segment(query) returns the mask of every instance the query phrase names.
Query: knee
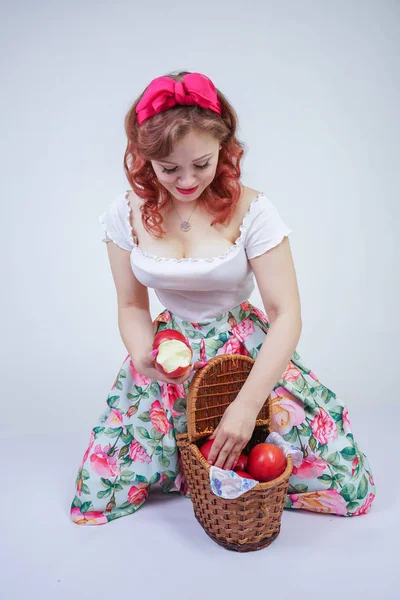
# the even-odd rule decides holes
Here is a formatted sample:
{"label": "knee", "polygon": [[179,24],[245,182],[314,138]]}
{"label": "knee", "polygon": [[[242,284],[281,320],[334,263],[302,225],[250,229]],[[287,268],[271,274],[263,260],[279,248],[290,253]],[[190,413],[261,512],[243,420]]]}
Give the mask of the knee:
{"label": "knee", "polygon": [[[372,474],[365,459],[360,465],[357,460],[357,465],[353,468],[351,473],[348,478],[341,482],[342,486],[340,492],[346,501],[347,505],[347,516],[361,516],[369,512],[375,499],[376,493],[376,489]],[[354,481],[354,475],[358,478]]]}
{"label": "knee", "polygon": [[85,510],[85,505],[78,505],[75,498],[72,504],[70,511],[70,517],[73,522],[78,525],[100,525],[108,523],[108,519],[101,511]]}
{"label": "knee", "polygon": [[348,503],[347,508],[347,516],[352,517],[357,516],[361,516],[367,514],[370,510],[375,499],[375,491],[367,494],[367,496],[362,500],[357,499]]}

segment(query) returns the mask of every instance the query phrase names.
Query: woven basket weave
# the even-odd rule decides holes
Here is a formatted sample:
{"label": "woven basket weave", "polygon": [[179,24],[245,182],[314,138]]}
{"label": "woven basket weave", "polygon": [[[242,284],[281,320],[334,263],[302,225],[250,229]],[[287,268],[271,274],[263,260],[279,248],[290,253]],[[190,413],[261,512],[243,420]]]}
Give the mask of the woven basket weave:
{"label": "woven basket weave", "polygon": [[[208,535],[218,544],[228,549],[243,552],[258,550],[270,545],[280,532],[282,512],[292,470],[292,461],[289,454],[285,472],[278,478],[270,482],[260,483],[236,499],[227,500],[217,496],[212,491],[210,485],[210,466],[201,454],[199,447],[216,428],[226,408],[236,397],[248,376],[255,361],[251,358],[238,354],[227,354],[211,358],[206,366],[196,372],[190,384],[187,402],[187,416],[188,420],[187,433],[177,434],[177,444],[182,457],[183,472],[187,480],[195,516]],[[245,450],[249,450],[257,443],[264,441],[270,430],[270,422],[271,410],[270,399],[268,397],[257,418],[254,433]]]}

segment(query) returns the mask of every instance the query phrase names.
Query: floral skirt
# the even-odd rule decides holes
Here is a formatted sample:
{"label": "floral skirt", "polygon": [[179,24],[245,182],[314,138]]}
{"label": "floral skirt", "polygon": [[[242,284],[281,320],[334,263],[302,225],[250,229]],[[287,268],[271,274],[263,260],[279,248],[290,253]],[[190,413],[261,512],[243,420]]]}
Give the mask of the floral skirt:
{"label": "floral skirt", "polygon": [[[187,484],[181,470],[180,455],[174,434],[186,431],[186,397],[193,374],[182,384],[172,384],[145,377],[138,372],[128,355],[121,366],[105,402],[105,407],[91,431],[89,443],[78,470],[73,501],[71,507],[71,519],[79,525],[99,525],[133,513],[143,505],[153,484],[161,485],[164,492],[176,492],[188,496]],[[375,496],[375,485],[367,457],[360,449],[353,435],[347,405],[323,384],[295,351],[285,371],[271,393],[272,405],[272,428],[303,451],[302,465],[293,469],[284,507],[345,516],[363,515],[369,511]],[[270,326],[265,313],[246,301],[211,321],[195,323],[182,320],[165,308],[154,321],[154,330],[173,329],[180,331],[190,340],[194,360],[206,361],[217,355],[237,353],[256,359]]]}

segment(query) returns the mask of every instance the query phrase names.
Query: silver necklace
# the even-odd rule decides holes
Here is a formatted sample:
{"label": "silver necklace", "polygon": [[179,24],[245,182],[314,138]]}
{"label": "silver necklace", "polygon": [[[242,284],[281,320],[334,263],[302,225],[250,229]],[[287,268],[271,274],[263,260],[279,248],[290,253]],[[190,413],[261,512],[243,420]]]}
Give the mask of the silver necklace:
{"label": "silver necklace", "polygon": [[181,220],[180,227],[182,231],[186,232],[190,230],[191,229],[191,225],[189,222],[189,220],[190,218],[197,206],[197,203],[196,205],[190,214],[188,219],[186,220],[182,220],[174,204],[173,205],[173,206],[178,215],[179,219]]}

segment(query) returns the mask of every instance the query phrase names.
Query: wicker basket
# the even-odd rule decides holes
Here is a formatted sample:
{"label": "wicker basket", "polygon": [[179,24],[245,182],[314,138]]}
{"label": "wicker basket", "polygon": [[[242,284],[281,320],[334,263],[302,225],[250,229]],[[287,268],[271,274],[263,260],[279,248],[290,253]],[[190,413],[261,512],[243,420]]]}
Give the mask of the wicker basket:
{"label": "wicker basket", "polygon": [[[255,361],[251,358],[238,354],[226,354],[210,359],[206,366],[196,372],[190,384],[187,402],[187,414],[188,422],[187,433],[177,434],[177,442],[182,458],[183,471],[188,483],[189,492],[193,505],[195,516],[208,535],[218,544],[228,549],[243,552],[258,550],[270,545],[280,532],[282,512],[292,470],[292,461],[289,454],[285,471],[278,479],[265,483],[260,483],[237,499],[227,500],[217,496],[211,491],[209,475],[210,466],[200,452],[199,446],[215,429],[228,405],[234,400],[245,381]],[[258,416],[254,433],[245,450],[248,450],[257,443],[264,441],[269,432],[271,406],[268,398]]]}

